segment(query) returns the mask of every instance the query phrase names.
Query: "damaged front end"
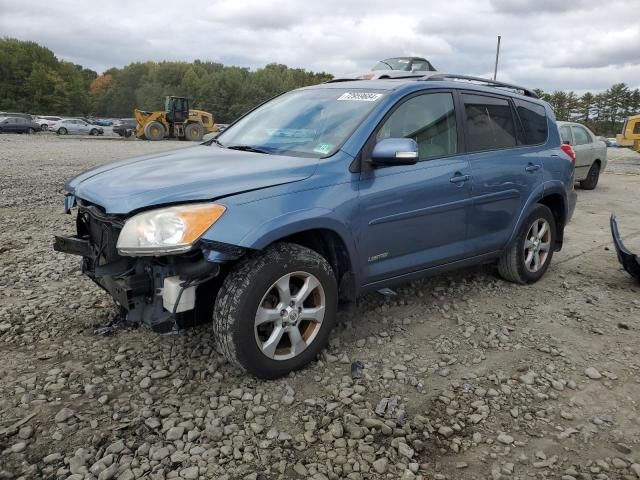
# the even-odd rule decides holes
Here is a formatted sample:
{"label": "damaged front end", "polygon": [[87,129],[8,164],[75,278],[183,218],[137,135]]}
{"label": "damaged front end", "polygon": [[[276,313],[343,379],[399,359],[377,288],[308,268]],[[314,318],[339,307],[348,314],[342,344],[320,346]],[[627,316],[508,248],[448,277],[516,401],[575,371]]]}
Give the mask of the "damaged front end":
{"label": "damaged front end", "polygon": [[640,282],[640,260],[637,255],[629,251],[623,244],[618,228],[615,214],[612,213],[610,220],[610,225],[616,251],[619,262],[621,263],[625,271],[626,271]]}
{"label": "damaged front end", "polygon": [[120,254],[117,247],[118,239],[128,218],[123,216],[106,214],[100,207],[78,200],[78,212],[76,220],[77,235],[71,236],[55,236],[54,250],[82,257],[81,265],[83,273],[111,295],[121,312],[121,319],[130,324],[146,326],[157,332],[166,333],[176,328],[210,321],[215,297],[225,263],[238,259],[246,252],[240,247],[201,240],[184,253],[160,256],[125,256]]}

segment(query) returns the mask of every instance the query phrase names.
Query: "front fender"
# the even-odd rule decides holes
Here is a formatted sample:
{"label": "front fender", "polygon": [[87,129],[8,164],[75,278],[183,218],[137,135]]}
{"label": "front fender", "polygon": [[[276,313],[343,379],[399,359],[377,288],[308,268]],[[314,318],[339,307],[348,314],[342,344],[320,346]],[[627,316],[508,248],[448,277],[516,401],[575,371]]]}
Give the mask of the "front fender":
{"label": "front fender", "polygon": [[347,249],[354,275],[358,279],[360,275],[357,260],[357,248],[351,230],[341,219],[337,217],[335,211],[317,207],[309,209],[303,209],[288,213],[272,219],[264,223],[251,231],[239,242],[241,246],[258,250],[262,250],[278,240],[294,234],[306,231],[322,229],[332,231],[340,237]]}

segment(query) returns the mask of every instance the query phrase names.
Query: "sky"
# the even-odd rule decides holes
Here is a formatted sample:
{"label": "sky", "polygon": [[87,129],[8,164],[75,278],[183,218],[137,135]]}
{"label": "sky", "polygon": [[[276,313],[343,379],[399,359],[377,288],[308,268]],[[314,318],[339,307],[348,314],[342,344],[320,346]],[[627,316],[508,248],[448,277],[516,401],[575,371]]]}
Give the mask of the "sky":
{"label": "sky", "polygon": [[37,42],[49,48],[60,58],[99,71],[147,60],[213,61],[255,69],[274,62],[294,67],[335,74],[368,70],[379,60],[387,57],[416,55],[428,58],[439,71],[492,77],[497,36],[502,35],[498,79],[545,90],[601,91],[621,81],[634,88],[640,87],[640,0],[449,0],[445,2],[428,0],[210,0],[189,5],[180,1],[103,0],[99,2],[73,0],[31,1],[0,0],[0,35]]}

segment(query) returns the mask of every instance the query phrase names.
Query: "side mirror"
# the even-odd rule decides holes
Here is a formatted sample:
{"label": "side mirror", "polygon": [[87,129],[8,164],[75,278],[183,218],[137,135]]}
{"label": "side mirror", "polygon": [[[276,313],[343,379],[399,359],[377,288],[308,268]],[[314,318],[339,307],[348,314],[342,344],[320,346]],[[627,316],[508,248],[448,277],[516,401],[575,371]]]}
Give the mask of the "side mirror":
{"label": "side mirror", "polygon": [[380,141],[375,145],[371,157],[370,162],[375,166],[414,165],[419,159],[418,146],[415,140],[406,138],[388,138]]}
{"label": "side mirror", "polygon": [[567,145],[571,145],[571,142],[568,140],[562,142],[564,143],[562,144]]}

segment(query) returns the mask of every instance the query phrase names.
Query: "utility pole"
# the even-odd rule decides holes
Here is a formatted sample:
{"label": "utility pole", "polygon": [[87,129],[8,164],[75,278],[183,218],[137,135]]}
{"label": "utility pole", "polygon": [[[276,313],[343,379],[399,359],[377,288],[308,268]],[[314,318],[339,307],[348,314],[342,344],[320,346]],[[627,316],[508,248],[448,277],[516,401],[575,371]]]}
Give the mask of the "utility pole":
{"label": "utility pole", "polygon": [[493,80],[495,81],[497,76],[498,63],[499,57],[500,48],[501,36],[498,36],[496,53],[495,64]]}

